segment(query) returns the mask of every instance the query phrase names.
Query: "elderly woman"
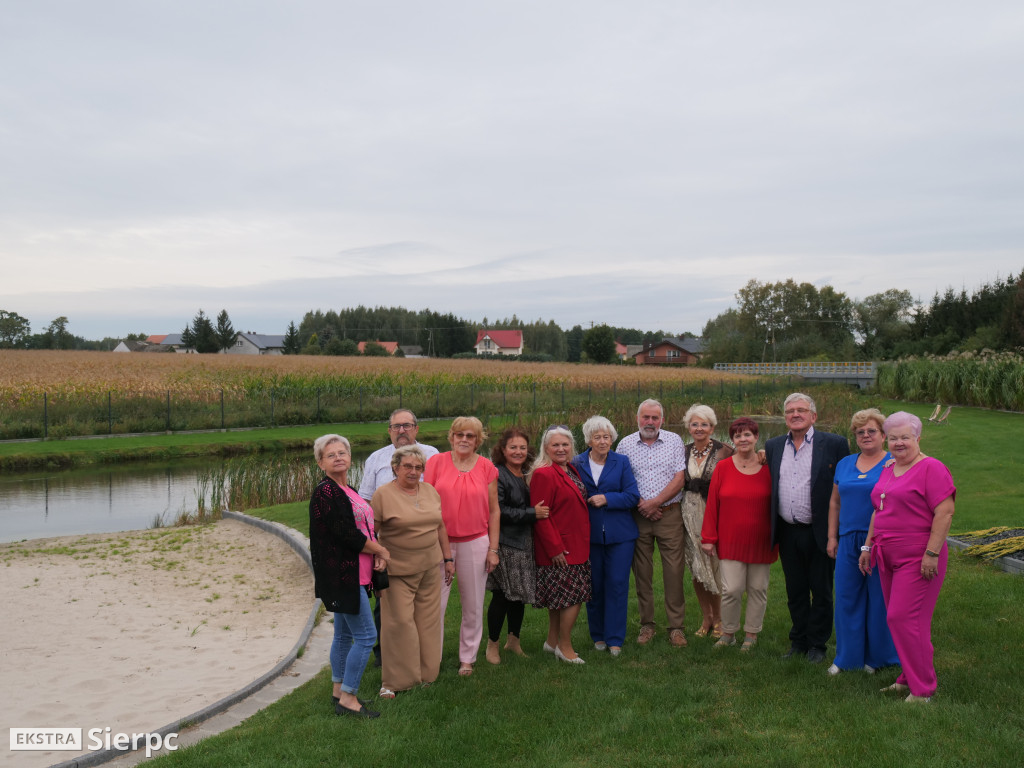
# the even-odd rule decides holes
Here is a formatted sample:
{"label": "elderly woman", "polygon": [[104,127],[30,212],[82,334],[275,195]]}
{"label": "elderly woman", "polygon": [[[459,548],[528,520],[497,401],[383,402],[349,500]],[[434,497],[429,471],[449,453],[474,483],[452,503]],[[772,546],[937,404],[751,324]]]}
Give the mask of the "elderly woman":
{"label": "elderly woman", "polygon": [[639,533],[633,514],[640,497],[629,459],[610,450],[618,436],[613,424],[604,416],[593,416],[583,424],[582,429],[588,449],[574,458],[573,463],[585,487],[589,512],[592,597],[587,603],[587,615],[591,638],[597,651],[609,650],[612,656],[619,656],[625,637],[628,607],[630,573],[635,542]]}
{"label": "elderly woman", "polygon": [[533,527],[536,520],[547,517],[548,507],[544,505],[530,506],[529,490],[525,480],[524,467],[535,458],[527,435],[520,427],[510,427],[504,431],[492,451],[492,461],[498,468],[497,490],[501,518],[499,548],[499,565],[488,575],[487,588],[493,593],[487,614],[488,636],[486,659],[493,664],[500,664],[499,637],[507,616],[508,632],[505,649],[522,656],[526,655],[521,647],[520,638],[526,603],[533,603],[536,589],[536,565],[533,553]]}
{"label": "elderly woman", "polygon": [[372,510],[347,483],[347,473],[351,463],[350,443],[338,434],[326,434],[314,442],[314,458],[325,476],[315,488],[309,503],[310,550],[315,580],[315,595],[321,599],[326,609],[334,612],[334,637],[330,652],[335,710],[337,714],[376,719],[380,713],[366,708],[356,695],[377,635],[368,596],[373,567],[383,571],[390,556],[388,550],[376,540]]}
{"label": "elderly woman", "polygon": [[543,435],[540,454],[534,462],[529,479],[531,501],[534,505],[543,504],[550,508],[549,516],[535,524],[535,555],[538,567],[538,581],[535,604],[549,610],[549,630],[543,648],[566,663],[585,664],[572,647],[571,633],[582,604],[591,599],[591,571],[589,559],[589,521],[585,487],[572,461],[575,451],[572,433],[564,426],[552,426]]}
{"label": "elderly woman", "polygon": [[396,692],[435,681],[439,672],[441,656],[442,624],[441,596],[442,584],[450,584],[454,569],[450,546],[442,515],[440,498],[434,489],[420,481],[425,465],[424,455],[416,444],[396,448],[391,458],[393,481],[377,488],[370,502],[380,538],[392,553],[389,565],[389,588],[380,592],[383,654],[381,698],[394,698]]}
{"label": "elderly woman", "polygon": [[850,423],[860,452],[846,456],[837,463],[829,511],[827,552],[835,561],[835,606],[836,656],[828,672],[833,676],[844,670],[864,670],[870,674],[880,667],[898,664],[899,660],[886,621],[886,610],[878,573],[862,574],[859,568],[859,559],[867,534],[873,510],[871,494],[890,455],[884,449],[884,415],[875,408],[855,412]]}
{"label": "elderly woman", "polygon": [[735,646],[735,634],[739,629],[743,592],[747,594],[746,620],[744,625],[745,637],[740,650],[749,651],[754,647],[762,627],[766,608],[771,564],[778,558],[778,547],[771,544],[771,503],[772,487],[769,466],[761,464],[756,452],[759,429],[757,423],[748,418],[738,418],[729,426],[729,435],[735,447],[734,455],[719,462],[712,476],[702,530],[702,548],[706,555],[719,557],[722,588],[722,634],[714,647]]}
{"label": "elderly woman", "polygon": [[[451,451],[438,454],[428,459],[423,479],[435,488],[440,497],[442,513],[451,545],[461,602],[462,614],[459,649],[459,675],[467,676],[472,674],[483,632],[484,601],[487,576],[499,564],[500,512],[497,491],[498,471],[492,462],[476,453],[485,438],[482,422],[474,417],[457,417],[453,422],[448,434]],[[442,624],[450,591],[449,583],[442,589]]]}
{"label": "elderly woman", "polygon": [[946,541],[953,517],[956,490],[951,473],[943,463],[922,453],[920,447],[922,424],[918,417],[906,412],[897,412],[885,420],[883,427],[894,463],[883,470],[871,494],[874,511],[865,544],[861,547],[860,564],[861,573],[870,574],[873,564],[878,564],[883,595],[887,606],[887,621],[903,669],[896,682],[882,690],[908,694],[906,702],[929,702],[937,687],[931,631],[931,621],[947,568],[948,552]]}
{"label": "elderly woman", "polygon": [[702,613],[702,623],[695,633],[696,637],[722,637],[721,607],[721,589],[718,558],[704,552],[701,539],[703,522],[712,475],[719,461],[733,455],[733,448],[711,437],[718,422],[714,411],[706,405],[694,404],[685,412],[684,421],[693,440],[684,446],[685,466],[685,481],[682,505],[682,512],[685,534],[685,558],[690,567],[693,585]]}

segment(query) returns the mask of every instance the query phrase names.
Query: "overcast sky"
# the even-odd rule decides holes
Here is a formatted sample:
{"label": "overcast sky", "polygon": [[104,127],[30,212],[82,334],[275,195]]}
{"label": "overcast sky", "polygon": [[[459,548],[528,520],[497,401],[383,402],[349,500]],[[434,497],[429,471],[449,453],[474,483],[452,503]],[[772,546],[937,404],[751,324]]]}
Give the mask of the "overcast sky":
{"label": "overcast sky", "polygon": [[749,279],[806,281],[860,298],[891,288],[907,289],[925,302],[948,286],[968,289],[1024,270],[1024,3],[1016,0],[693,2],[689,0],[459,0],[234,2],[33,0],[3,3],[0,35],[0,308],[28,317],[35,332],[65,314],[72,333],[90,338],[179,331],[201,306],[210,316],[226,308],[237,329],[279,334],[310,309],[336,310],[357,304],[426,307],[476,320],[508,316],[553,319],[563,327],[592,322],[698,334]]}

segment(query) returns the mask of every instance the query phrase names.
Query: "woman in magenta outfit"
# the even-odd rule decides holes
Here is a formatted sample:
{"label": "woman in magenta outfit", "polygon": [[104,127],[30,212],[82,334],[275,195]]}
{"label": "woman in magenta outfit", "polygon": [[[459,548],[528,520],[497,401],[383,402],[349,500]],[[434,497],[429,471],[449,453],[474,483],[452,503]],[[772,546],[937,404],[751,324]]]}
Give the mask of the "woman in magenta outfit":
{"label": "woman in magenta outfit", "polygon": [[[434,455],[427,461],[423,480],[435,488],[440,497],[443,522],[447,530],[459,588],[462,612],[459,652],[459,675],[467,676],[472,674],[483,632],[484,601],[487,576],[499,563],[500,513],[497,490],[498,471],[492,462],[476,453],[485,438],[482,423],[476,417],[459,417],[453,420],[448,436],[452,451]],[[450,589],[450,582],[442,587],[442,627]]]}
{"label": "woman in magenta outfit", "polygon": [[739,418],[729,426],[729,435],[735,446],[735,454],[719,461],[712,474],[701,534],[703,551],[711,557],[717,554],[722,587],[721,611],[722,621],[722,635],[714,647],[735,646],[735,633],[739,630],[743,592],[747,592],[747,611],[744,625],[745,637],[740,650],[749,651],[755,646],[765,615],[771,563],[778,559],[778,546],[771,546],[771,476],[769,466],[761,464],[755,450],[759,431],[757,423],[748,418]]}
{"label": "woman in magenta outfit", "polygon": [[584,660],[576,654],[572,646],[571,633],[583,603],[591,600],[590,527],[585,487],[572,461],[575,451],[571,432],[565,426],[552,426],[543,435],[540,454],[534,464],[529,477],[531,504],[549,506],[549,516],[536,522],[534,534],[535,555],[538,567],[535,605],[549,609],[549,631],[543,648],[564,662],[583,665]]}
{"label": "woman in magenta outfit", "polygon": [[883,423],[889,450],[895,460],[892,466],[884,469],[871,495],[875,510],[859,562],[862,573],[870,574],[872,565],[878,565],[887,611],[887,620],[903,670],[895,683],[881,690],[908,694],[906,702],[929,702],[937,687],[931,631],[931,621],[946,571],[948,556],[946,541],[953,515],[956,489],[950,472],[939,460],[924,455],[920,450],[921,420],[908,412],[896,412]]}

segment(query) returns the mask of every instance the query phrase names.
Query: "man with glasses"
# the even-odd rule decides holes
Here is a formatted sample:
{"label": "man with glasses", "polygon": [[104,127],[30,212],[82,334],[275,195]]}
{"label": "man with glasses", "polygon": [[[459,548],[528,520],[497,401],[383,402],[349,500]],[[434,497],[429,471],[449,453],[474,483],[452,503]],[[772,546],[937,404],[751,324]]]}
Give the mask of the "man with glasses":
{"label": "man with glasses", "polygon": [[847,438],[830,433],[815,431],[816,405],[809,395],[797,392],[789,395],[784,402],[784,414],[789,433],[766,441],[765,450],[772,478],[772,540],[779,545],[780,560],[783,568],[792,627],[789,635],[791,645],[784,658],[805,654],[810,663],[824,662],[826,645],[832,633],[833,613],[833,576],[834,562],[827,553],[829,507],[837,462],[850,453]]}
{"label": "man with glasses", "polygon": [[[362,478],[358,491],[359,495],[369,502],[378,488],[392,481],[395,477],[391,467],[391,459],[396,448],[414,444],[418,446],[426,459],[438,453],[438,449],[417,442],[418,422],[413,412],[406,409],[397,409],[390,414],[388,432],[390,444],[372,453],[365,461]],[[374,617],[379,639],[380,631],[380,601],[378,596],[375,602]],[[374,648],[375,666],[380,667],[380,645],[379,641]]]}
{"label": "man with glasses", "polygon": [[681,510],[681,492],[685,478],[684,445],[680,435],[660,429],[664,421],[664,409],[657,400],[649,399],[640,404],[637,414],[639,431],[623,438],[615,450],[629,459],[641,498],[634,515],[640,532],[634,549],[633,566],[641,627],[637,643],[645,646],[655,635],[653,578],[654,550],[656,541],[661,556],[669,641],[675,647],[687,646],[684,625],[685,595],[683,579],[685,567],[685,533]]}

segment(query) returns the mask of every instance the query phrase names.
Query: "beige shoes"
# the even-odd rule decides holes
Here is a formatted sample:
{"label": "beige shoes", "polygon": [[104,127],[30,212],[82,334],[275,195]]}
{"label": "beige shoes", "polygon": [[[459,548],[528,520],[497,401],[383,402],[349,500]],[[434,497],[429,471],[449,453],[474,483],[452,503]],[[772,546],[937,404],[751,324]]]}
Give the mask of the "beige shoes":
{"label": "beige shoes", "polygon": [[496,641],[492,641],[488,639],[485,655],[486,660],[493,665],[498,665],[501,661],[499,647],[499,643]]}

